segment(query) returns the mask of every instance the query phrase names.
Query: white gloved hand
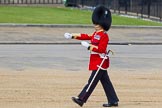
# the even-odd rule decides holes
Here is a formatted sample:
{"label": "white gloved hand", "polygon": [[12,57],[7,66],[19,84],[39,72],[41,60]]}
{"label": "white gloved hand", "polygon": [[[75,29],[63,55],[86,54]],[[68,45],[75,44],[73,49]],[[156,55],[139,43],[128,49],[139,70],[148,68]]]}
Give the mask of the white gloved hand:
{"label": "white gloved hand", "polygon": [[91,45],[87,42],[85,41],[84,40],[83,42],[82,40],[81,45],[87,48]]}
{"label": "white gloved hand", "polygon": [[70,33],[65,33],[64,36],[66,39],[72,39],[72,34]]}

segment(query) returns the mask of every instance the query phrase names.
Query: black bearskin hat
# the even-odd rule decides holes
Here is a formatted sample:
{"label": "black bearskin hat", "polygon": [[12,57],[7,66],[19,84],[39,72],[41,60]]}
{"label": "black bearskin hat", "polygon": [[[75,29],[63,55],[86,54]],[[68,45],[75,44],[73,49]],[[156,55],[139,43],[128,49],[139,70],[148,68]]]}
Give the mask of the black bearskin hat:
{"label": "black bearskin hat", "polygon": [[97,6],[94,10],[92,16],[92,20],[93,24],[99,25],[106,31],[108,31],[110,29],[112,20],[111,15],[111,13],[109,9],[103,6]]}

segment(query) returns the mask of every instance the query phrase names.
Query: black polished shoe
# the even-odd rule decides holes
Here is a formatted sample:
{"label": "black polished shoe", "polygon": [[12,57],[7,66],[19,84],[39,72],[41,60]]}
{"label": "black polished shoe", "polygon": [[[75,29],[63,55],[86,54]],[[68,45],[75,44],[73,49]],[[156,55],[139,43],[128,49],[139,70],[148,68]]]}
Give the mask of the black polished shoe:
{"label": "black polished shoe", "polygon": [[103,104],[103,107],[117,107],[118,106],[118,102],[113,103]]}
{"label": "black polished shoe", "polygon": [[77,97],[72,97],[73,102],[74,102],[80,106],[81,108],[83,106],[84,102],[83,102]]}

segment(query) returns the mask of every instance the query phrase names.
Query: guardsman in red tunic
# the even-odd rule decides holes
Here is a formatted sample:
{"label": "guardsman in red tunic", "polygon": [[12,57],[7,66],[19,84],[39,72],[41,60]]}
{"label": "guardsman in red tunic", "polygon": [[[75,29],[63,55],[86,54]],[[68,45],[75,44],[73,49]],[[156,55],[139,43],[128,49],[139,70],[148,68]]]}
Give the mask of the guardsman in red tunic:
{"label": "guardsman in red tunic", "polygon": [[[94,25],[95,31],[92,35],[85,34],[67,33],[64,34],[65,38],[70,39],[86,40],[90,40],[90,44],[86,41],[82,41],[81,44],[89,50],[90,50],[90,55],[89,70],[92,70],[92,72],[87,84],[85,86],[78,96],[79,97],[72,97],[72,100],[80,106],[82,107],[84,103],[86,103],[87,100],[93,91],[99,81],[101,81],[101,83],[104,89],[105,93],[107,97],[108,103],[104,104],[103,103],[103,107],[107,107],[118,106],[118,102],[119,100],[117,96],[113,86],[110,80],[107,71],[108,66],[109,68],[109,58],[108,58],[103,62],[102,66],[99,67],[105,55],[107,50],[107,47],[109,40],[108,34],[106,33],[110,28],[112,20],[111,18],[111,14],[110,10],[103,6],[97,6],[93,12],[92,17],[92,21]],[[98,69],[99,68],[99,70],[96,76],[95,75]],[[88,92],[87,90],[88,88]]]}

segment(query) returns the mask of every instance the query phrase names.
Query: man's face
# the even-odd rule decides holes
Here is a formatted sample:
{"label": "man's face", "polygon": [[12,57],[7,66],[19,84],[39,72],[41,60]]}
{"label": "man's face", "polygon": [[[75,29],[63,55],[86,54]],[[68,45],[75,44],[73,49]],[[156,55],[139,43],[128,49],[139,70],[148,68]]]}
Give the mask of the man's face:
{"label": "man's face", "polygon": [[94,24],[94,27],[96,31],[99,30],[101,30],[103,28],[99,25]]}

